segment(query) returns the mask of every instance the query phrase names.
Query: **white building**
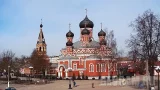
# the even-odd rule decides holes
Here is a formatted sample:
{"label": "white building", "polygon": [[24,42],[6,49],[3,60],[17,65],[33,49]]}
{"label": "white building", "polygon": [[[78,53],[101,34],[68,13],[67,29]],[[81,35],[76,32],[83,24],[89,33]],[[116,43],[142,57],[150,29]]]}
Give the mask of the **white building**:
{"label": "white building", "polygon": [[57,61],[59,58],[59,56],[53,56],[49,57],[49,62],[52,63],[59,63]]}

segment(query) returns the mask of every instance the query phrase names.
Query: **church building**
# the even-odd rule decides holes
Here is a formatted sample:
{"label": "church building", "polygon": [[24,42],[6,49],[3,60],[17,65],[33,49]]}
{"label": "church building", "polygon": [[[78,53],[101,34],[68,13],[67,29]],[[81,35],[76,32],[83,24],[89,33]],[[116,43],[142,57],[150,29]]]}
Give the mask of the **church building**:
{"label": "church building", "polygon": [[[112,57],[112,52],[111,48],[107,47],[106,37],[106,33],[102,30],[102,25],[101,23],[101,28],[97,36],[99,39],[99,41],[95,41],[93,37],[93,31],[94,33],[93,27],[94,29],[94,23],[88,18],[87,13],[85,17],[79,24],[80,32],[80,40],[73,42],[74,37],[74,33],[73,33],[70,28],[69,31],[66,34],[66,47],[61,49],[61,58],[60,56],[58,60],[58,64],[57,71],[59,79],[60,77],[64,79],[67,78],[72,77],[73,75],[77,78],[79,75],[82,79],[82,76],[88,77],[88,79],[91,79],[96,78],[94,79],[104,78],[108,77],[113,76],[113,77],[117,75],[116,63],[114,63],[115,58],[114,60]],[[70,27],[70,23],[69,26]]]}

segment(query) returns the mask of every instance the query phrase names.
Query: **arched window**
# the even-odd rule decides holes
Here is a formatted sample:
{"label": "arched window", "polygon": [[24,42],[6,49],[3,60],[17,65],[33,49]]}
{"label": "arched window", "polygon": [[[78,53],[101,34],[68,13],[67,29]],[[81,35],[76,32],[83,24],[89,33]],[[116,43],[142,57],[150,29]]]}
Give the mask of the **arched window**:
{"label": "arched window", "polygon": [[100,72],[100,64],[97,64],[96,71],[96,72]]}
{"label": "arched window", "polygon": [[94,72],[94,65],[93,64],[89,64],[89,72]]}
{"label": "arched window", "polygon": [[106,70],[106,66],[103,62],[101,65],[101,72],[105,72]]}
{"label": "arched window", "polygon": [[41,46],[39,49],[40,53],[41,51]]}
{"label": "arched window", "polygon": [[106,67],[104,63],[102,65],[102,72],[105,72],[106,71]]}
{"label": "arched window", "polygon": [[45,51],[44,47],[43,46],[43,51]]}

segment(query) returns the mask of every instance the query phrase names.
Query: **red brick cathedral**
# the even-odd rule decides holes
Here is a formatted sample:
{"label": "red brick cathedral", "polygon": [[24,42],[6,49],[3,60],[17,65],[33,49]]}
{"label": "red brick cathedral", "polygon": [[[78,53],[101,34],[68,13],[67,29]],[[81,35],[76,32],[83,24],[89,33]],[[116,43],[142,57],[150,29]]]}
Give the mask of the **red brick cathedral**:
{"label": "red brick cathedral", "polygon": [[[107,44],[105,39],[106,35],[106,33],[102,30],[102,26],[101,24],[101,29],[99,33],[97,35],[99,39],[99,41],[95,41],[93,37],[93,31],[94,23],[89,19],[87,15],[86,16],[79,24],[80,30],[80,40],[73,42],[74,34],[70,29],[66,34],[67,43],[66,41],[66,47],[61,50],[61,53],[63,55],[59,58],[58,63],[57,73],[59,78],[62,77],[63,79],[68,78],[74,75],[77,79],[78,76],[82,78],[82,76],[88,77],[88,79],[92,79],[93,78],[98,79],[99,77],[103,78],[111,76],[116,76],[116,66],[118,65],[112,63],[111,54],[112,53],[111,49],[107,47]],[[70,28],[70,25],[69,26]]]}

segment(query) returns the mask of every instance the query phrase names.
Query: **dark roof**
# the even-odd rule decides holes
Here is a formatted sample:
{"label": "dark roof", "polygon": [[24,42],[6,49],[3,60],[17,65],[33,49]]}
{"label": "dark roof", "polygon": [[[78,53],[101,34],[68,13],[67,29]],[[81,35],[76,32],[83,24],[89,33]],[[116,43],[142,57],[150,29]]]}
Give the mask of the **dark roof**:
{"label": "dark roof", "polygon": [[98,34],[98,36],[106,36],[106,34],[101,28],[101,30]]}
{"label": "dark roof", "polygon": [[93,41],[89,42],[90,43],[86,46],[82,46],[82,42],[80,41],[78,41],[74,43],[73,46],[75,48],[96,48],[100,47],[99,43],[97,41]]}
{"label": "dark roof", "polygon": [[105,56],[103,57],[99,55],[91,55],[87,57],[87,59],[92,58],[97,58],[101,59],[105,58],[109,58],[109,56]]}
{"label": "dark roof", "polygon": [[74,34],[69,30],[70,31],[66,33],[66,37],[74,37]]}
{"label": "dark roof", "polygon": [[80,59],[78,57],[72,56],[63,56],[58,59],[59,60],[66,60],[69,59],[67,60],[72,59]]}
{"label": "dark roof", "polygon": [[89,28],[93,28],[94,26],[94,25],[92,21],[88,19],[87,14],[86,17],[85,16],[84,20],[82,20],[79,24],[80,29],[81,28],[86,28],[84,27]]}
{"label": "dark roof", "polygon": [[53,63],[52,62],[51,67],[58,67],[58,63]]}
{"label": "dark roof", "polygon": [[74,44],[70,41],[69,40],[66,44],[66,46],[72,46]]}
{"label": "dark roof", "polygon": [[85,29],[82,30],[81,34],[84,35],[89,35],[90,33],[90,31],[89,30],[85,28]]}

